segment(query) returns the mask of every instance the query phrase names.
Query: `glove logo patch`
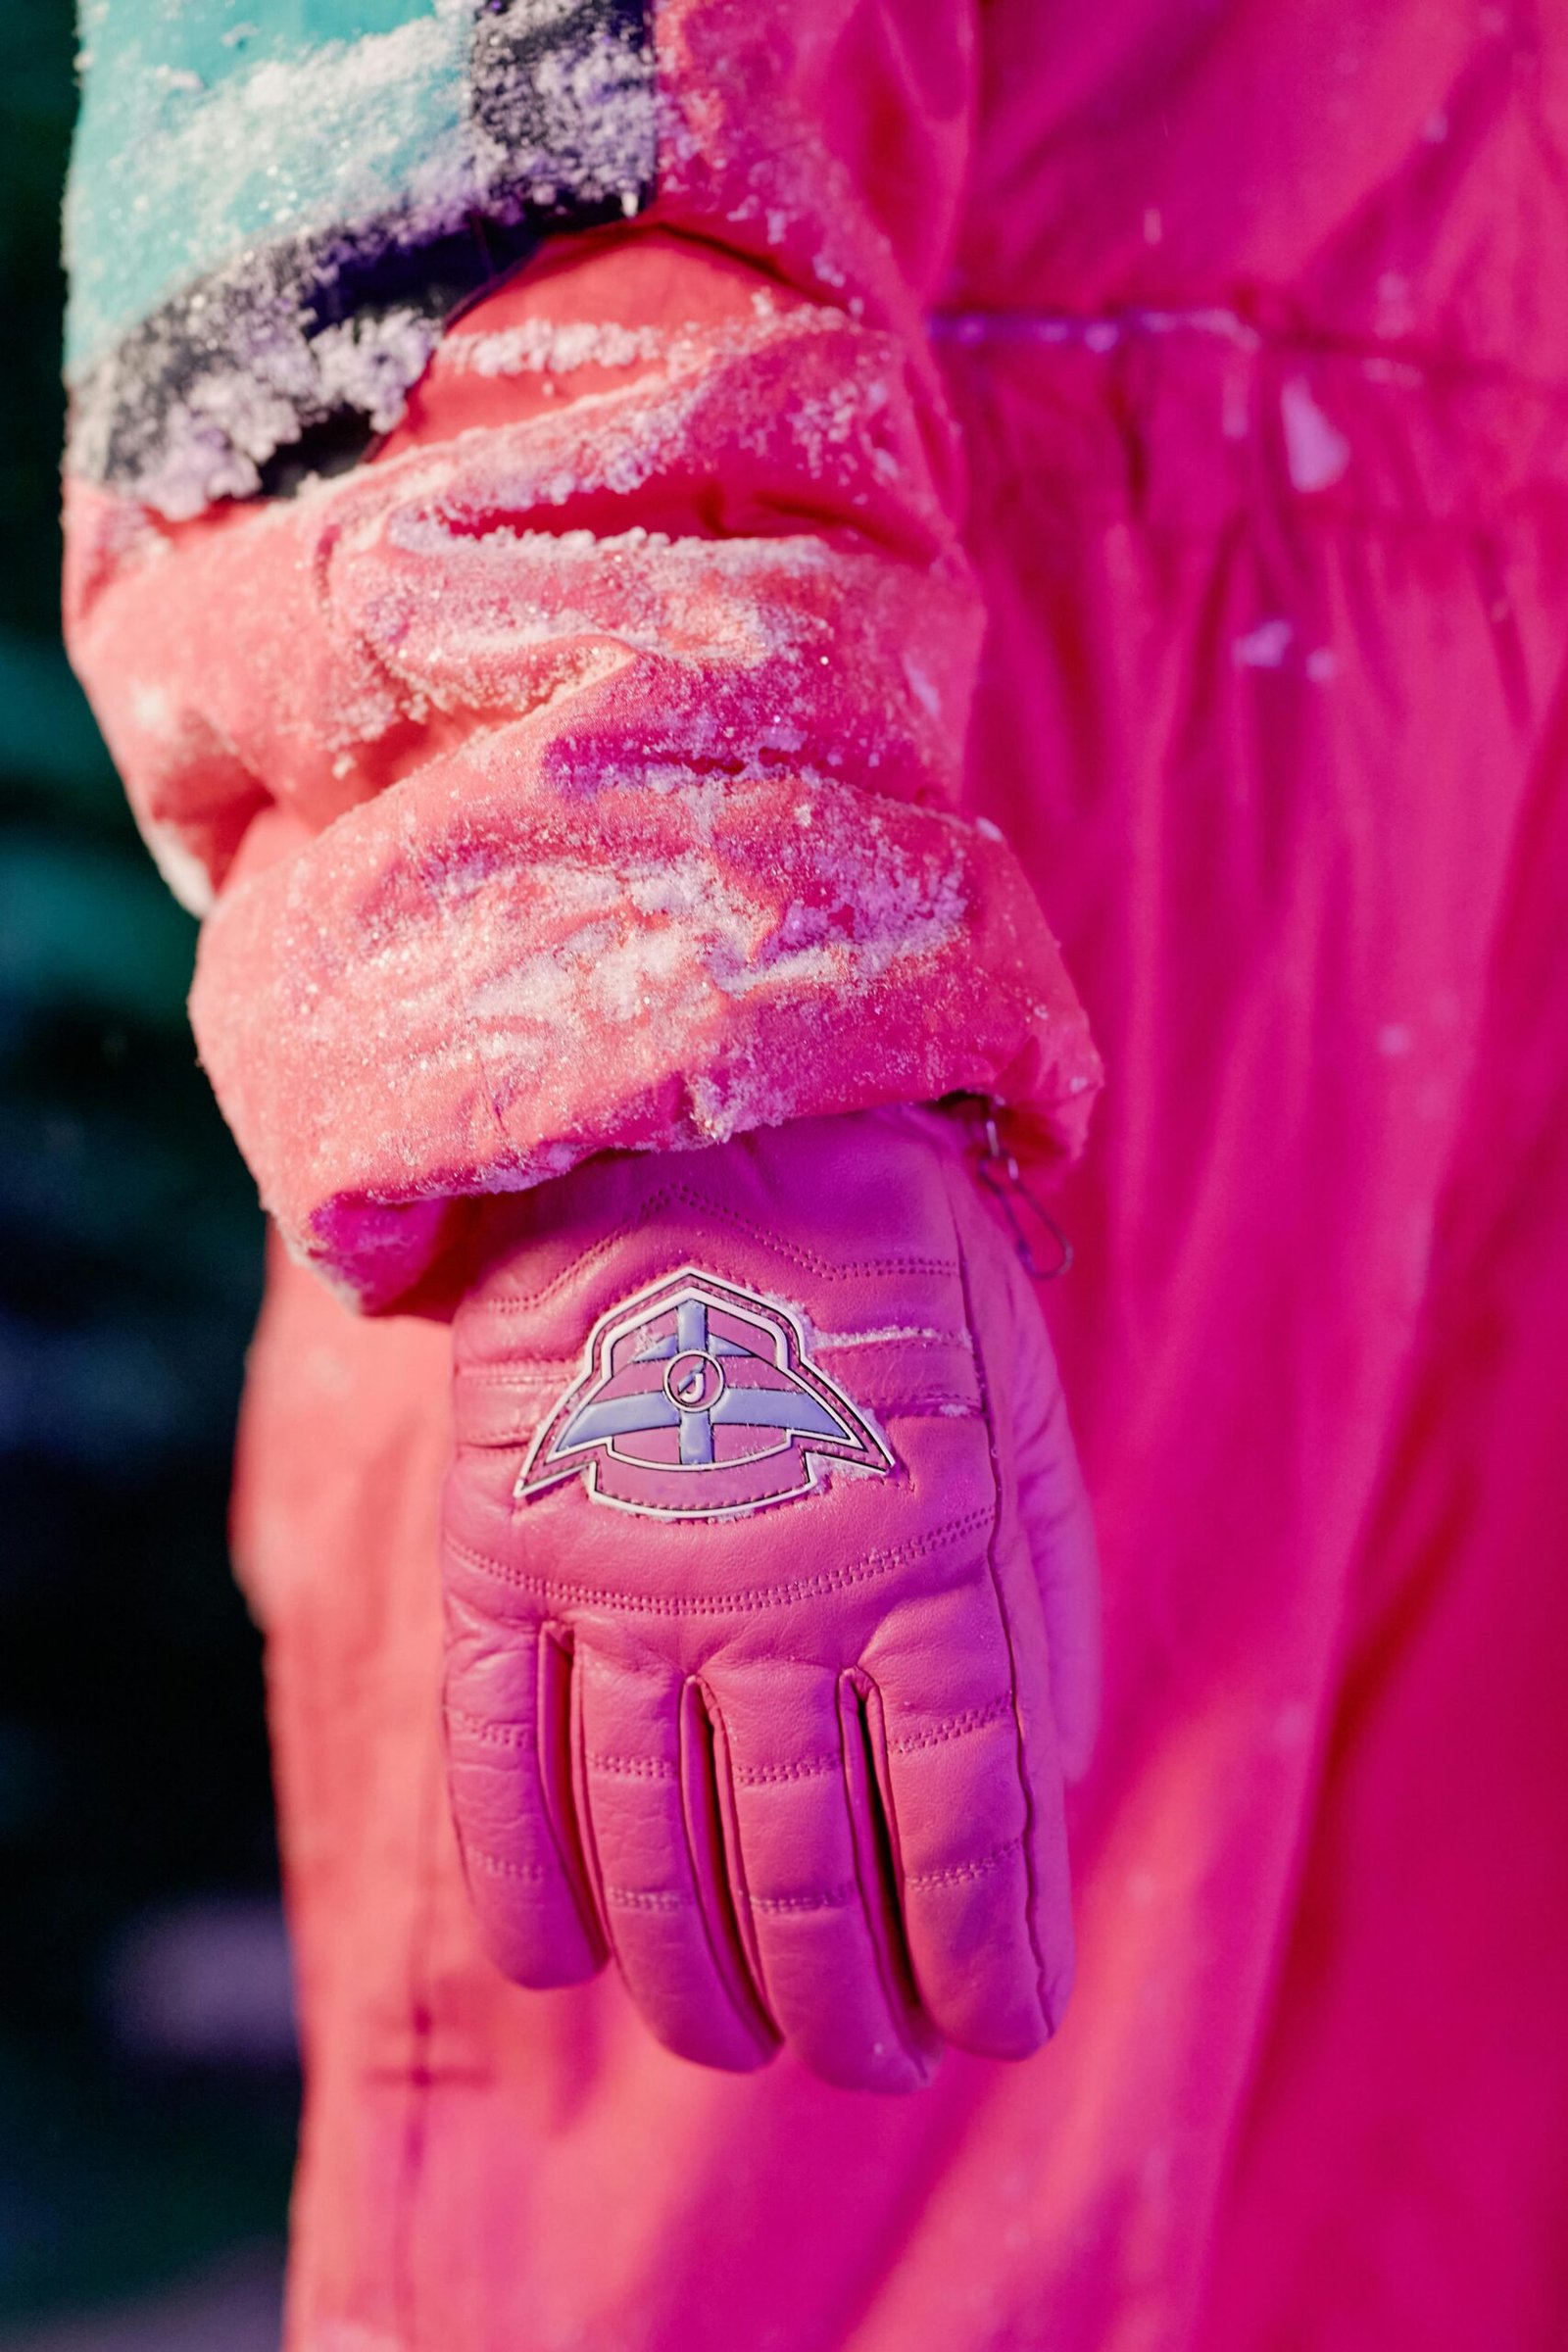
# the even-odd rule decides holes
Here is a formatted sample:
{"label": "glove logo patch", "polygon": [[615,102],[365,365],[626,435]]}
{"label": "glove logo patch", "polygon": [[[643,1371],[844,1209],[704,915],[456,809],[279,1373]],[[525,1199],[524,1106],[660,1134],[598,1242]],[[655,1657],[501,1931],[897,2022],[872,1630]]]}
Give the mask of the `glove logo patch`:
{"label": "glove logo patch", "polygon": [[882,1474],[893,1467],[893,1455],[865,1418],[811,1360],[804,1329],[791,1309],[694,1268],[686,1268],[624,1299],[601,1318],[588,1339],[582,1373],[533,1440],[514,1493],[523,1500],[582,1473],[592,1499],[640,1514],[689,1519],[738,1515],[820,1490],[822,1469],[834,1463]]}

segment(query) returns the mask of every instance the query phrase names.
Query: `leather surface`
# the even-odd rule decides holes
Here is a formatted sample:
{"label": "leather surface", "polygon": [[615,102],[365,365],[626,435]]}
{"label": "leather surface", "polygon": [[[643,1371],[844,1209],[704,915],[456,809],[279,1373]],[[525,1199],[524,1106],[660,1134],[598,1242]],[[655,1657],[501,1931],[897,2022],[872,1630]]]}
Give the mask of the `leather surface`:
{"label": "leather surface", "polygon": [[[593,1164],[519,1205],[508,1246],[454,1320],[457,1446],[442,1508],[448,1642],[446,1712],[453,1801],[469,1891],[491,1956],[522,1985],[578,1983],[612,1955],[649,2026],[675,2052],[715,2067],[752,2069],[783,2043],[839,2085],[901,2091],[927,2080],[944,2039],[997,2058],[1027,2055],[1059,2022],[1073,1968],[1061,1782],[1092,1737],[1096,1665],[1094,1540],[1050,1346],[1008,1237],[977,1193],[949,1120],[891,1112],[765,1130],[678,1160],[623,1157]],[[582,1476],[519,1501],[518,1471],[601,1317],[651,1283],[689,1265],[788,1307],[806,1330],[811,1359],[885,1438],[894,1461],[884,1474],[831,1464],[812,1491],[737,1517],[662,1520],[603,1507]]]}

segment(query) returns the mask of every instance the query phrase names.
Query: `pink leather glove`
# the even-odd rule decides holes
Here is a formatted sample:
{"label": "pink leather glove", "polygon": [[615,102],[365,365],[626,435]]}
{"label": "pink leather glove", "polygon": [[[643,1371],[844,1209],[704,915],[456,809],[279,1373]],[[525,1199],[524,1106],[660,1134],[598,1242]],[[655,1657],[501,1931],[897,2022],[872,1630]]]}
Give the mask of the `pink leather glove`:
{"label": "pink leather glove", "polygon": [[1086,1761],[1097,1702],[1098,1632],[1093,1534],[1049,1340],[1009,1238],[974,1184],[954,1123],[938,1113],[892,1110],[760,1131],[702,1153],[600,1159],[516,1203],[505,1248],[455,1317],[457,1447],[444,1497],[450,1785],[469,1888],[488,1949],[510,1978],[538,1988],[586,1979],[612,1953],[652,2031],[685,2057],[735,2070],[765,2063],[782,2040],[829,2082],[891,2091],[926,2081],[943,2038],[993,2057],[1028,2054],[1058,2023],[1073,1969],[1062,1781]]}

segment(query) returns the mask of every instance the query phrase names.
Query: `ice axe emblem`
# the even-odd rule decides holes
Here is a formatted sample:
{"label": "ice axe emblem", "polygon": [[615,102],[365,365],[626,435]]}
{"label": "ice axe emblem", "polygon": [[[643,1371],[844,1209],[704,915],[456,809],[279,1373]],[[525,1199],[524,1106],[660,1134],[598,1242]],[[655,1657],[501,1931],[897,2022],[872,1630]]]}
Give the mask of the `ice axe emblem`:
{"label": "ice axe emblem", "polygon": [[635,1512],[673,1518],[708,1518],[740,1514],[818,1491],[830,1464],[882,1474],[894,1467],[892,1453],[867,1419],[811,1360],[801,1318],[786,1306],[695,1268],[686,1268],[625,1298],[602,1317],[588,1337],[582,1372],[533,1440],[514,1493],[523,1501],[581,1473],[592,1499]]}

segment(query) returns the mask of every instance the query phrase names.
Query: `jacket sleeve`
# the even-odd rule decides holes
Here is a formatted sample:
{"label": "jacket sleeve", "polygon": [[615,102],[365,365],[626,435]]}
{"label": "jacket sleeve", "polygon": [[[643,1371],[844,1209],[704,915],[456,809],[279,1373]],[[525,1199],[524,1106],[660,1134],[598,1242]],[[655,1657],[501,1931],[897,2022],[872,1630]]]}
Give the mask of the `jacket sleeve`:
{"label": "jacket sleeve", "polygon": [[957,536],[958,467],[921,325],[957,207],[967,134],[970,27],[962,11],[918,0],[669,0],[654,16],[660,131],[657,192],[637,220],[548,245],[449,327],[398,423],[368,462],[282,500],[232,504],[178,522],[103,482],[68,481],[68,637],[150,843],[178,888],[205,910],[191,1008],[204,1064],[287,1242],[368,1311],[416,1299],[483,1196],[527,1188],[605,1149],[680,1150],[798,1116],[974,1090],[1005,1099],[1029,1146],[1075,1150],[1099,1072],[1084,1021],[1021,867],[999,835],[963,815],[963,743],[982,618]]}

